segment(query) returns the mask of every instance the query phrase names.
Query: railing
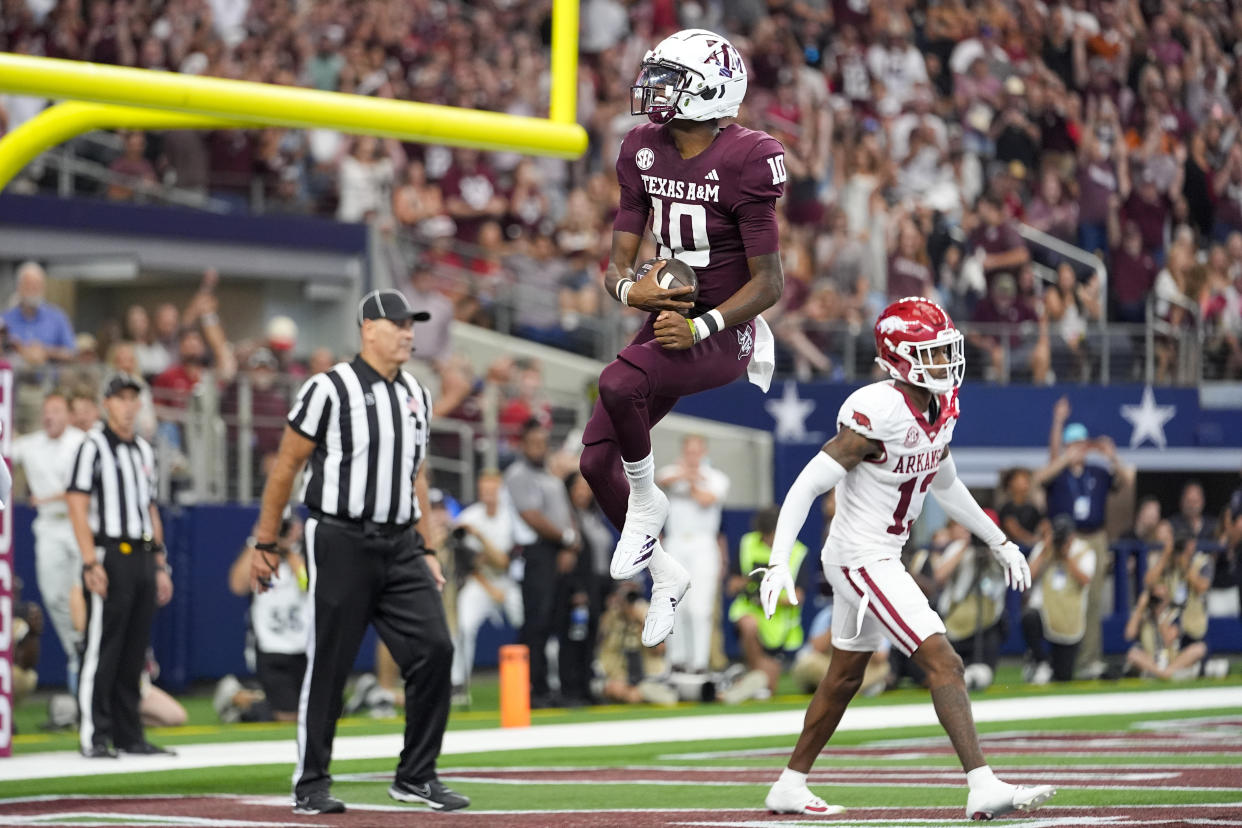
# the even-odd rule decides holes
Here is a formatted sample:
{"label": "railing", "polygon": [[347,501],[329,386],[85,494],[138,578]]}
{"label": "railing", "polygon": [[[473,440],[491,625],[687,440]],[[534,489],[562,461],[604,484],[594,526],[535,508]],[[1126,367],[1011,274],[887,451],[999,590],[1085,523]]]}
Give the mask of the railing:
{"label": "railing", "polygon": [[[391,244],[380,256],[384,277],[372,280],[377,286],[404,287],[409,274],[419,262],[432,262],[439,287],[446,293],[469,296],[477,300],[490,318],[491,328],[504,335],[527,335],[541,341],[537,334],[523,328],[521,322],[522,309],[526,306],[550,304],[559,309],[557,293],[521,284],[506,266],[496,275],[484,275],[471,269],[471,263],[489,261],[490,253],[479,246],[454,240],[433,242],[401,228],[398,232],[399,243]],[[571,320],[561,316],[559,327],[549,329],[546,343],[564,350],[604,361],[611,361],[637,325],[633,312],[628,316],[613,300],[601,299],[598,314],[574,314]],[[455,265],[442,261],[447,250],[463,264]]]}
{"label": "railing", "polygon": [[[262,493],[264,455],[255,451],[257,435],[268,429],[262,444],[272,450],[285,426],[285,414],[302,377],[283,376],[278,382],[283,406],[281,414],[259,414],[254,411],[255,388],[243,371],[232,388],[221,389],[208,372],[192,392],[176,398],[161,392],[158,405],[144,394],[144,413],[140,415],[139,432],[152,443],[156,457],[159,501],[182,503],[256,502]],[[485,407],[485,422],[475,425],[443,417],[433,418],[427,464],[437,484],[470,503],[475,497],[476,471],[481,461],[490,467],[497,464],[496,449],[500,432],[495,404]],[[15,429],[18,434],[39,429],[39,406],[44,395],[56,387],[99,387],[98,371],[84,371],[75,366],[60,370],[18,371],[16,384]]]}
{"label": "railing", "polygon": [[[116,172],[104,164],[86,158],[77,153],[72,143],[51,149],[40,155],[32,165],[45,164],[56,172],[56,188],[58,196],[66,198],[85,195],[80,190],[80,178],[94,183],[97,192],[105,192],[110,185],[122,186],[133,192],[133,201],[140,203],[151,202],[224,213],[231,209],[228,202],[197,192]],[[93,134],[76,140],[98,144],[112,153],[115,142],[103,140]]]}
{"label": "railing", "polygon": [[[1149,365],[1145,372],[1137,372],[1134,363],[1120,364],[1130,353],[1136,361],[1145,357],[1138,350],[1128,350],[1130,341],[1139,343],[1149,327],[1141,324],[1112,323],[1106,326],[1089,325],[1076,354],[1058,346],[1059,330],[1050,322],[1047,342],[1049,367],[1058,381],[1078,382],[1091,381],[1101,382],[1120,368],[1126,368],[1126,378],[1151,373]],[[1022,324],[963,322],[956,325],[966,337],[966,377],[1008,385],[1017,375],[1024,381],[1031,381],[1031,365],[1016,365],[1014,337],[1018,337],[1020,346],[1039,344],[1039,324],[1031,321]],[[870,332],[844,321],[819,323],[802,322],[798,330],[827,345],[819,349],[833,365],[832,371],[819,377],[853,381],[870,377],[875,352]],[[990,354],[978,344],[981,337],[993,339],[1000,352],[998,371],[990,364]],[[778,344],[789,341],[786,329],[778,326],[777,333]],[[1153,357],[1149,348],[1145,358],[1150,361]]]}
{"label": "railing", "polygon": [[1110,338],[1107,331],[1108,309],[1108,273],[1104,261],[1094,254],[1079,248],[1025,223],[1018,223],[1017,228],[1020,235],[1030,244],[1035,244],[1094,271],[1099,277],[1100,300],[1101,315],[1098,321],[1101,335],[1101,369],[1100,382],[1108,385],[1110,378]]}
{"label": "railing", "polygon": [[[1185,385],[1202,385],[1204,364],[1203,349],[1205,334],[1199,305],[1180,295],[1159,297],[1154,292],[1149,294],[1146,306],[1147,322],[1144,333],[1146,360],[1144,376],[1148,385],[1157,384],[1157,365],[1156,340],[1159,336],[1176,348],[1176,361],[1172,368],[1172,381]],[[1167,301],[1184,311],[1190,321],[1190,330],[1176,326],[1159,316],[1156,306],[1160,301]]]}

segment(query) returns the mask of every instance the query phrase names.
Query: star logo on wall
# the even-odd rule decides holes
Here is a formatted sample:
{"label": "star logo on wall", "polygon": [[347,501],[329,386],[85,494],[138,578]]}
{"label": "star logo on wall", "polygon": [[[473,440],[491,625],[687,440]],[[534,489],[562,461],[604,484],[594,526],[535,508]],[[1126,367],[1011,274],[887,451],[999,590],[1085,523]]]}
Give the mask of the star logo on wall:
{"label": "star logo on wall", "polygon": [[813,400],[799,398],[796,382],[786,380],[780,399],[769,400],[764,403],[765,410],[776,420],[775,436],[778,441],[795,441],[807,439],[806,419],[817,406]]}
{"label": "star logo on wall", "polygon": [[1160,449],[1168,447],[1164,427],[1176,414],[1176,407],[1169,405],[1163,406],[1157,405],[1152,387],[1146,386],[1139,405],[1122,405],[1120,409],[1121,416],[1133,426],[1130,441],[1130,448],[1138,447],[1146,440],[1150,440]]}

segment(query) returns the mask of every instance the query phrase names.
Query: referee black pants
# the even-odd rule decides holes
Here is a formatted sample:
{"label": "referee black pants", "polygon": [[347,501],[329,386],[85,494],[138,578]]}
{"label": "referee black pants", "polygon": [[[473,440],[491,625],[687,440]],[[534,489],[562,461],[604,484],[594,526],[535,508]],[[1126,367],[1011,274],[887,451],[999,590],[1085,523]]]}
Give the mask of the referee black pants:
{"label": "referee black pants", "polygon": [[299,797],[330,788],[331,777],[328,771],[337,721],[342,713],[344,688],[368,624],[372,622],[400,668],[405,684],[405,740],[396,774],[397,781],[420,784],[436,778],[436,765],[450,709],[452,645],[441,596],[423,559],[423,538],[413,529],[392,537],[364,533],[361,528],[331,519],[310,518],[306,523],[305,534],[312,612],[307,650],[307,671],[302,686],[298,712],[298,764],[294,774],[294,794]]}
{"label": "referee black pants", "polygon": [[87,610],[85,642],[78,692],[80,711],[80,747],[88,751],[94,746],[107,746],[110,741],[115,748],[125,749],[141,745],[145,740],[139,712],[141,676],[156,606],[154,561],[145,544],[136,541],[123,544],[107,543],[96,552],[108,579],[107,598],[102,598],[83,587]]}

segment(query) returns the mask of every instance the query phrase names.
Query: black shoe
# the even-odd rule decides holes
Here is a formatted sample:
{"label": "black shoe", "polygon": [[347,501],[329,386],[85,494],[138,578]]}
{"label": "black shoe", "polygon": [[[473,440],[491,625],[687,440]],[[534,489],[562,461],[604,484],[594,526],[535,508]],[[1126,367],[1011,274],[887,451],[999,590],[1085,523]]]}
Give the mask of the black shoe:
{"label": "black shoe", "polygon": [[530,707],[533,709],[544,709],[559,708],[565,706],[562,699],[557,693],[547,693],[543,694],[532,694],[530,698]]}
{"label": "black shoe", "polygon": [[419,784],[396,781],[391,785],[388,792],[390,797],[400,802],[424,802],[432,809],[440,811],[452,811],[468,807],[470,803],[470,799],[451,790],[437,779],[433,779],[428,782]]}
{"label": "black shoe", "polygon": [[86,758],[90,759],[107,758],[114,759],[118,757],[118,753],[111,748],[105,745],[94,745],[88,750],[81,750],[82,755]]}
{"label": "black shoe", "polygon": [[343,802],[325,792],[314,792],[304,797],[296,797],[292,813],[305,815],[316,814],[345,813],[346,807]]}
{"label": "black shoe", "polygon": [[119,748],[118,752],[123,755],[144,756],[152,756],[157,755],[174,756],[177,754],[173,750],[155,745],[145,741],[129,747]]}

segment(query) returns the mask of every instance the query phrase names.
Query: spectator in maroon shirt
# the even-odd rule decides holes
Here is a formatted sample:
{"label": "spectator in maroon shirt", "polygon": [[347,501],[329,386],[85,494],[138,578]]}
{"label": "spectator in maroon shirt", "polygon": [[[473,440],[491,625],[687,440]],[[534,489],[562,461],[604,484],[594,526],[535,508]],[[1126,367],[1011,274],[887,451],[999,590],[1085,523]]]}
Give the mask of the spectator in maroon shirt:
{"label": "spectator in maroon shirt", "polygon": [[1065,195],[1063,184],[1055,169],[1045,169],[1041,177],[1039,193],[1031,202],[1026,211],[1026,222],[1040,230],[1071,244],[1075,243],[1077,237],[1079,209],[1078,203]]}
{"label": "spectator in maroon shirt", "polygon": [[909,218],[902,218],[890,248],[888,263],[887,292],[889,302],[905,297],[915,297],[932,298],[933,276],[923,235],[914,221]]}
{"label": "spectator in maroon shirt", "polygon": [[1022,238],[1005,213],[1003,199],[989,192],[979,199],[978,214],[981,224],[970,234],[969,241],[973,255],[982,255],[982,263],[985,279],[990,287],[999,274],[1014,274],[1030,260],[1030,252]]}
{"label": "spectator in maroon shirt", "polygon": [[1110,270],[1111,291],[1113,302],[1113,317],[1116,321],[1138,323],[1146,322],[1146,310],[1147,296],[1155,282],[1159,269],[1155,259],[1149,252],[1144,251],[1141,230],[1135,222],[1127,222],[1124,227],[1121,246],[1114,253]]}
{"label": "spectator in maroon shirt", "polygon": [[[267,348],[259,348],[252,353],[246,363],[246,377],[250,386],[250,409],[252,416],[250,440],[253,468],[258,472],[256,488],[260,490],[275,458],[284,427],[285,417],[289,407],[289,398],[279,383],[278,362],[274,354]],[[229,451],[238,445],[240,402],[239,383],[233,382],[224,392],[221,399],[221,412],[228,426]],[[246,498],[253,493],[247,492],[241,495]]]}
{"label": "spectator in maroon shirt", "polygon": [[[971,321],[988,326],[982,330],[972,329],[967,338],[969,343],[986,355],[990,378],[999,379],[1005,376],[1006,343],[1008,346],[1008,377],[1013,378],[1028,378],[1041,385],[1045,380],[1049,363],[1048,342],[1046,328],[1042,325],[1034,308],[1018,294],[1016,280],[1006,272],[997,276],[988,295],[976,304]],[[1036,326],[1040,327],[1038,337],[1032,335]],[[998,329],[1000,325],[1006,326],[1004,334]]]}
{"label": "spectator in maroon shirt", "polygon": [[1122,205],[1120,218],[1123,224],[1133,222],[1139,227],[1144,252],[1150,253],[1158,262],[1163,261],[1165,245],[1164,241],[1165,227],[1173,207],[1169,197],[1159,192],[1157,184],[1157,177],[1152,170],[1145,169],[1137,176],[1136,187]]}
{"label": "spectator in maroon shirt", "polygon": [[136,194],[144,194],[153,189],[158,179],[153,166],[145,156],[146,140],[144,133],[137,131],[125,133],[123,154],[111,163],[108,170],[118,178],[110,178],[106,193],[107,199],[115,201],[129,201],[134,199]]}
{"label": "spectator in maroon shirt", "polygon": [[503,218],[509,207],[507,199],[500,193],[495,174],[477,150],[469,149],[454,150],[454,161],[440,181],[448,214],[456,221],[457,237],[460,241],[473,242],[482,223],[489,218],[498,220]]}

